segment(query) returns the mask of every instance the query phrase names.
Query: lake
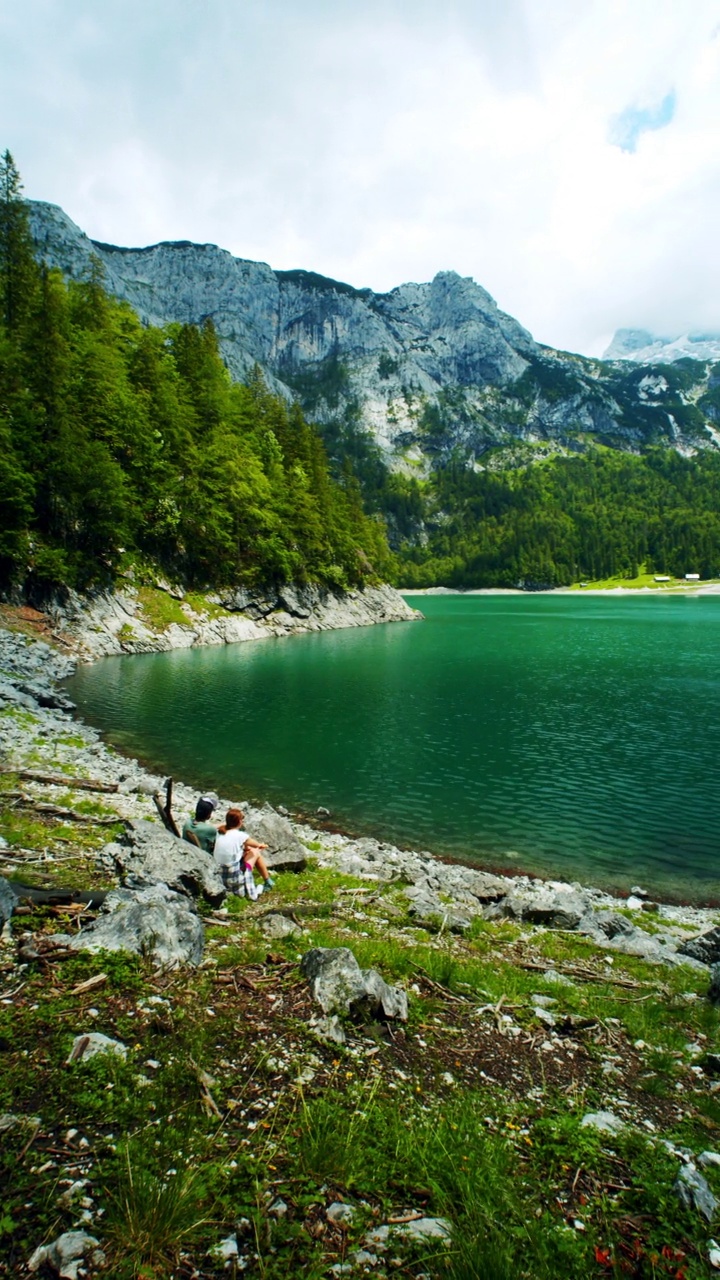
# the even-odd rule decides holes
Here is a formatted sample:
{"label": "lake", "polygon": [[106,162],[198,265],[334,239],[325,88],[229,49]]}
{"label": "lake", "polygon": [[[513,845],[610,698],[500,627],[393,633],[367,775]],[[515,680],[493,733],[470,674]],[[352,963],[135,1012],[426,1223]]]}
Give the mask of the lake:
{"label": "lake", "polygon": [[102,729],[110,742],[163,772],[240,799],[268,800],[308,812],[325,805],[341,828],[502,870],[527,871],[626,889],[637,881],[656,896],[720,901],[720,849],[717,765],[720,758],[720,596],[585,596],[561,595],[406,596],[426,614],[426,621],[297,636],[248,644],[106,659],[80,669],[67,688],[84,718]]}

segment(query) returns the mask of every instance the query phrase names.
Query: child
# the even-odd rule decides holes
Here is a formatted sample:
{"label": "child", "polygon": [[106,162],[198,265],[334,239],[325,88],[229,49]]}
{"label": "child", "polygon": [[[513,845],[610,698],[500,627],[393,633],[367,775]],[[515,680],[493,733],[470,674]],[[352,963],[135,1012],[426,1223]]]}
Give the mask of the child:
{"label": "child", "polygon": [[[227,891],[239,895],[243,890],[251,901],[256,901],[261,892],[271,890],[274,884],[261,852],[267,845],[254,840],[240,827],[245,817],[239,808],[229,808],[225,822],[219,829],[215,843],[214,856]],[[254,883],[253,870],[256,866],[265,883],[259,888]]]}

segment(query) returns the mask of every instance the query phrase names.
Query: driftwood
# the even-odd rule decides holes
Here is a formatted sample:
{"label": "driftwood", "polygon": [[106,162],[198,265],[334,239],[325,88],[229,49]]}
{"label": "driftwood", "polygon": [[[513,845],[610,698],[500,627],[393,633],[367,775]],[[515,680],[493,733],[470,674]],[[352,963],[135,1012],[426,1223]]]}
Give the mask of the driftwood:
{"label": "driftwood", "polygon": [[180,838],[180,833],[172,815],[172,796],[173,780],[170,776],[164,784],[165,788],[166,798],[165,805],[162,804],[159,793],[155,792],[153,796],[153,800],[165,828],[178,838]]}
{"label": "driftwood", "polygon": [[9,773],[26,780],[34,781],[50,785],[64,786],[72,790],[84,790],[107,793],[117,793],[119,789],[119,783],[108,783],[92,779],[75,778],[57,774],[46,774],[32,769],[4,769],[0,772]]}

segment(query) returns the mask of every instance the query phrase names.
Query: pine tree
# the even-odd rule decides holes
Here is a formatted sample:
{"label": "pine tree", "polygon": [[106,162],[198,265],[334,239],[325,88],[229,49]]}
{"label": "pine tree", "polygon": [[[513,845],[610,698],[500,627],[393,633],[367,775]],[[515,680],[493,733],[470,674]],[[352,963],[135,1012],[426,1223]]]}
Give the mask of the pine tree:
{"label": "pine tree", "polygon": [[19,173],[11,154],[7,149],[0,159],[0,314],[8,332],[12,333],[18,330],[29,308],[38,277],[38,269],[34,257],[27,205],[22,196],[22,185]]}

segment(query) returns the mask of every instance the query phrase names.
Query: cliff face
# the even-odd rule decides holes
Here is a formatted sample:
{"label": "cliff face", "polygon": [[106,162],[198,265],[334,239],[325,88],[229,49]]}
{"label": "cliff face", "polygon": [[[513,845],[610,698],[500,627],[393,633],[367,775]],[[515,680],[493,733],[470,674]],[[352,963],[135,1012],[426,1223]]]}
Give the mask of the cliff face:
{"label": "cliff face", "polygon": [[309,417],[338,431],[369,430],[391,468],[421,473],[458,449],[471,465],[492,450],[510,462],[547,452],[582,449],[589,438],[622,448],[639,449],[650,443],[667,443],[687,453],[716,445],[712,383],[706,354],[693,373],[650,393],[638,386],[642,373],[626,363],[607,364],[541,347],[517,321],[500,311],[491,296],[473,281],[445,271],[426,284],[404,284],[384,295],[360,289],[302,270],[277,272],[265,264],[239,259],[215,246],[172,241],[141,249],[126,249],[91,241],[56,205],[31,203],[31,226],[41,257],[75,279],[87,270],[93,253],[101,259],[110,291],[126,300],[151,324],[200,323],[211,316],[218,333],[224,358],[234,378],[244,378],[257,362],[274,390],[299,400]]}

